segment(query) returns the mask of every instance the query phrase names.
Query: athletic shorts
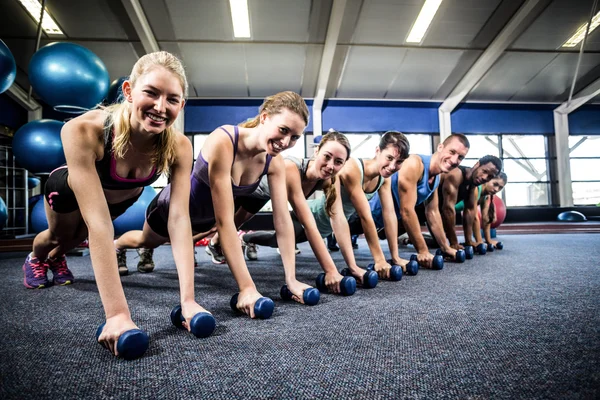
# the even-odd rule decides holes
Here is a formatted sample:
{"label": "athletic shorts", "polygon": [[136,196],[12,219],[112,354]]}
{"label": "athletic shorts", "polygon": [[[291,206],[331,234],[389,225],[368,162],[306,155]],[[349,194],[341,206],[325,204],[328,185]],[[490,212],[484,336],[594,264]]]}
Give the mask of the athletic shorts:
{"label": "athletic shorts", "polygon": [[[58,168],[51,172],[45,185],[44,194],[46,200],[52,210],[58,213],[69,213],[78,210],[79,207],[74,193],[68,184],[68,168],[64,166]],[[142,191],[137,195],[120,203],[108,204],[110,214],[113,219],[123,214],[128,208],[134,204],[141,195]]]}
{"label": "athletic shorts", "polygon": [[[163,210],[159,208],[158,200],[160,193],[158,193],[148,206],[146,213],[146,221],[153,231],[163,237],[169,238],[168,225],[168,210]],[[192,223],[192,228],[193,234],[203,233],[208,231],[214,227],[216,220],[213,218],[201,223]]]}

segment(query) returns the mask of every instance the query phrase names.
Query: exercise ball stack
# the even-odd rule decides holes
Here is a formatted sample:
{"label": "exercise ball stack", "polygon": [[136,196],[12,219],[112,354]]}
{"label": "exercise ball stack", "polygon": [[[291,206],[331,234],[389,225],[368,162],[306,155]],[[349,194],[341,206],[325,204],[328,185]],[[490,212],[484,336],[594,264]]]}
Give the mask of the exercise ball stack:
{"label": "exercise ball stack", "polygon": [[16,162],[22,167],[33,173],[47,173],[65,163],[66,161],[60,136],[60,132],[64,124],[63,122],[45,119],[29,122],[18,129],[13,138],[13,152]]}
{"label": "exercise ball stack", "polygon": [[9,89],[13,83],[16,77],[16,63],[14,57],[4,42],[0,39],[0,93],[2,93]]}
{"label": "exercise ball stack", "polygon": [[104,64],[96,54],[84,47],[73,43],[61,42],[49,44],[39,49],[30,60],[28,73],[30,82],[33,88],[42,100],[59,111],[68,112],[81,112],[92,108],[99,104],[107,95],[110,82],[108,72]]}
{"label": "exercise ball stack", "polygon": [[107,96],[105,100],[105,104],[108,105],[119,103],[123,100],[122,86],[124,81],[128,79],[128,77],[122,77],[115,80],[110,84]]}
{"label": "exercise ball stack", "polygon": [[154,188],[150,186],[146,186],[143,190],[143,193],[133,205],[127,209],[125,213],[121,215],[113,221],[114,231],[116,236],[124,234],[126,232],[133,230],[142,230],[145,220],[145,215],[147,207],[157,194]]}

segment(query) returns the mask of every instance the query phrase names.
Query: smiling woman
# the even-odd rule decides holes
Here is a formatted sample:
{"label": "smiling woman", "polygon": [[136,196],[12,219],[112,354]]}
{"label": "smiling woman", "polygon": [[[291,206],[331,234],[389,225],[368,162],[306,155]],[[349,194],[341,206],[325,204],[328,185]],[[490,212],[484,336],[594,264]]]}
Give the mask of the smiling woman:
{"label": "smiling woman", "polygon": [[138,329],[131,317],[117,270],[117,257],[114,250],[114,233],[112,220],[125,212],[141,195],[144,187],[156,181],[161,173],[169,173],[173,188],[168,229],[179,274],[183,313],[187,321],[197,314],[205,311],[194,299],[193,252],[188,208],[190,187],[189,172],[192,166],[192,154],[190,141],[172,126],[183,107],[187,89],[187,81],[183,67],[177,58],[165,51],[145,55],[135,63],[129,79],[122,83],[123,101],[104,109],[90,111],[66,123],[62,129],[61,134],[67,164],[52,171],[45,186],[45,208],[49,227],[35,238],[32,252],[27,258],[23,267],[25,274],[24,285],[29,288],[43,288],[50,285],[47,276],[48,268],[53,272],[53,284],[66,285],[75,281],[67,265],[64,253],[88,238],[92,263],[107,320],[98,331],[98,341],[116,355],[125,355],[132,337],[142,337],[133,344],[136,356],[141,356],[147,346],[147,335]]}

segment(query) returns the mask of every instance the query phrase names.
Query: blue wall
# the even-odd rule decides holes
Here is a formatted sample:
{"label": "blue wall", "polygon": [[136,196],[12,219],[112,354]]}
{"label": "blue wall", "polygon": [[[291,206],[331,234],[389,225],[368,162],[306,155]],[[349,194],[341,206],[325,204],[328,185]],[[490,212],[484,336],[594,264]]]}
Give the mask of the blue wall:
{"label": "blue wall", "polygon": [[28,115],[27,111],[5,94],[0,94],[0,125],[4,125],[17,130],[21,126],[27,123]]}
{"label": "blue wall", "polygon": [[600,106],[584,106],[569,115],[569,130],[571,135],[600,135]]}

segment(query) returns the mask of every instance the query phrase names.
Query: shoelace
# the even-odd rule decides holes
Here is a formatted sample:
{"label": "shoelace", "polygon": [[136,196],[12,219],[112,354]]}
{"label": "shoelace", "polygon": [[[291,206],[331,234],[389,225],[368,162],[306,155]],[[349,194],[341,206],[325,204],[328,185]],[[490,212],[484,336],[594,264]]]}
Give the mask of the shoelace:
{"label": "shoelace", "polygon": [[63,257],[55,268],[57,275],[63,275],[68,273],[68,269],[67,266],[66,261]]}
{"label": "shoelace", "polygon": [[37,262],[33,262],[30,258],[29,262],[35,278],[39,278],[45,275],[45,269],[38,259],[38,261]]}
{"label": "shoelace", "polygon": [[151,250],[147,250],[142,252],[141,252],[139,257],[142,264],[152,264],[153,260],[152,259],[153,252]]}

